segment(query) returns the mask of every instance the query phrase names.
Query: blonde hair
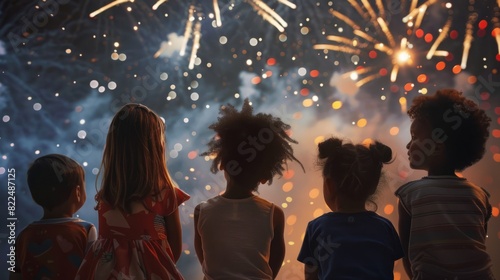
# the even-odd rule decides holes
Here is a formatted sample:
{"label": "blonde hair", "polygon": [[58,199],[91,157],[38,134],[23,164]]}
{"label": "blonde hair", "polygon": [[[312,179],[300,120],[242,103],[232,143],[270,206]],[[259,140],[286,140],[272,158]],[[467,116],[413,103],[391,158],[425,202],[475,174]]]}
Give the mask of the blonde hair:
{"label": "blonde hair", "polygon": [[135,201],[141,202],[148,196],[159,195],[162,190],[166,188],[168,193],[176,194],[173,191],[174,183],[169,174],[167,169],[165,153],[165,125],[162,119],[154,112],[146,106],[139,104],[126,104],[116,113],[109,127],[100,170],[98,177],[102,174],[101,187],[96,196],[97,208],[102,200],[114,207],[126,212],[130,212],[131,203]]}

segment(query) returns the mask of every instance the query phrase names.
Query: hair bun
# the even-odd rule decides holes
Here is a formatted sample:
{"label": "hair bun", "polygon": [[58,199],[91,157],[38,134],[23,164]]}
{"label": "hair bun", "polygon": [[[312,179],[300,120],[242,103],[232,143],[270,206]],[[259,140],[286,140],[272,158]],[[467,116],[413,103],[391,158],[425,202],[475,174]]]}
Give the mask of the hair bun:
{"label": "hair bun", "polygon": [[338,153],[338,152],[342,147],[342,140],[338,138],[332,137],[318,144],[319,155],[318,155],[320,159],[324,159],[334,155]]}
{"label": "hair bun", "polygon": [[383,163],[390,163],[392,159],[392,149],[386,145],[380,142],[376,141],[375,142],[375,143],[370,145],[369,147],[370,151],[375,159]]}

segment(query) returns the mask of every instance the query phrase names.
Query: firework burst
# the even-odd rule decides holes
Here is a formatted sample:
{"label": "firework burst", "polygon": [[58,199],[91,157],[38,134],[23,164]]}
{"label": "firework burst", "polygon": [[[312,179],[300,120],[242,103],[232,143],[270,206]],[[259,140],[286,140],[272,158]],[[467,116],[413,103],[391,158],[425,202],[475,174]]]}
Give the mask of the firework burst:
{"label": "firework burst", "polygon": [[[390,24],[391,15],[395,16],[381,0],[372,1],[364,0],[348,0],[349,6],[354,14],[361,18],[363,22],[373,23],[370,27],[361,28],[356,20],[344,13],[330,8],[330,12],[332,16],[352,29],[353,37],[349,37],[334,35],[327,35],[326,38],[330,43],[314,45],[314,49],[338,52],[354,56],[356,65],[362,58],[371,59],[383,56],[387,58],[385,63],[391,63],[390,72],[386,68],[366,67],[358,67],[354,70],[343,74],[357,80],[356,85],[360,87],[375,79],[389,74],[390,82],[395,82],[401,69],[415,64],[417,54],[414,49],[419,46],[414,39],[422,37],[423,32],[421,27],[430,6],[436,4],[439,0],[428,0],[421,3],[417,0],[412,0],[408,5],[405,16],[401,19],[404,24]],[[448,11],[448,17],[446,21],[439,29],[439,33],[434,40],[433,36],[424,39],[426,43],[432,43],[428,49],[424,51],[426,59],[430,60],[436,57],[446,57],[450,54],[447,50],[439,49],[445,39],[450,36],[453,21],[452,4],[448,3],[441,3]],[[474,12],[473,1],[469,6],[469,14],[466,22],[461,63],[460,68],[465,70],[474,34],[478,14]],[[491,21],[494,27],[500,25],[497,6]],[[500,28],[496,27],[492,32],[500,46]]]}
{"label": "firework burst", "polygon": [[[182,46],[179,52],[179,56],[184,56],[189,42],[192,38],[192,43],[191,52],[189,58],[189,69],[193,69],[197,56],[197,52],[200,47],[202,24],[202,20],[206,18],[206,14],[208,14],[208,18],[213,19],[213,27],[222,27],[221,11],[218,0],[213,0],[212,5],[213,13],[204,13],[202,2],[198,0],[193,2],[189,6],[183,38]],[[286,21],[267,4],[261,0],[242,0],[241,3],[245,3],[252,7],[254,11],[266,21],[272,25],[282,33],[288,25]],[[90,14],[89,17],[94,17],[114,7],[124,3],[132,3],[136,0],[116,0],[99,8]],[[154,55],[155,59],[168,51],[170,44],[165,41]],[[296,5],[288,0],[276,0],[280,3],[292,9],[296,9]],[[162,4],[169,2],[167,0],[158,0],[151,8],[156,11]],[[233,7],[236,3],[231,3],[229,7]]]}

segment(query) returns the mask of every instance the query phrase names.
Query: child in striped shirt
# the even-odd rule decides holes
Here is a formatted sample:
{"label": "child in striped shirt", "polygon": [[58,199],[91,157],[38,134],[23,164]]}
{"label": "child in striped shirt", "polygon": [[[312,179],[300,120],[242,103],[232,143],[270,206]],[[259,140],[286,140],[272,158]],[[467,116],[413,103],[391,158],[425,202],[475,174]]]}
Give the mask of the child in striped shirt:
{"label": "child in striped shirt", "polygon": [[431,96],[420,96],[414,99],[408,113],[413,122],[410,129],[411,139],[407,146],[409,159],[411,168],[428,171],[428,176],[401,186],[395,193],[399,198],[399,233],[406,255],[404,259],[405,270],[411,279],[416,280],[427,279],[431,280],[454,279],[478,279],[489,280],[494,279],[491,270],[492,265],[490,257],[486,250],[487,223],[491,215],[491,206],[489,202],[489,194],[483,189],[464,178],[457,176],[455,172],[464,170],[481,159],[485,151],[485,144],[489,134],[490,117],[473,102],[454,89],[441,89]]}

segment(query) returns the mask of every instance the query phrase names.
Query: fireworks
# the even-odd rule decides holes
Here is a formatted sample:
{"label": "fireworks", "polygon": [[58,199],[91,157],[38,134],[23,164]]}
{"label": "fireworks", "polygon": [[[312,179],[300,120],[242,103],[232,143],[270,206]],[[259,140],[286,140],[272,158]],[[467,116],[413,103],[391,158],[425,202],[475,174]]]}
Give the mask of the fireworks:
{"label": "fireworks", "polygon": [[[188,41],[192,38],[192,42],[191,53],[189,57],[189,69],[193,69],[197,56],[197,52],[200,47],[202,20],[205,16],[201,8],[196,8],[194,4],[190,4],[186,22],[182,47],[179,53],[180,56],[184,56],[187,48]],[[240,2],[245,2],[252,7],[255,12],[281,32],[283,32],[288,25],[285,20],[262,0],[246,0]],[[212,0],[213,14],[208,15],[211,18],[215,17],[214,27],[221,27],[222,25],[221,13],[218,0]],[[107,10],[118,5],[129,2],[132,3],[136,0],[116,0],[96,10],[89,15],[90,17],[94,17]],[[155,58],[160,57],[168,48],[169,43],[163,43],[154,55]],[[287,0],[278,0],[278,2],[292,9],[296,9],[296,5]],[[152,10],[157,10],[159,6],[169,1],[167,0],[159,0],[152,6]]]}
{"label": "fireworks", "polygon": [[[396,82],[400,68],[414,65],[416,55],[414,47],[421,47],[414,42],[417,31],[423,32],[420,28],[429,6],[436,4],[438,0],[428,0],[418,6],[418,0],[412,0],[407,11],[407,15],[403,17],[402,21],[405,25],[405,31],[395,25],[389,26],[388,10],[380,0],[375,1],[376,10],[368,0],[348,0],[350,7],[366,22],[374,24],[371,28],[361,28],[359,23],[344,13],[331,9],[331,15],[351,28],[354,38],[333,35],[325,36],[331,43],[313,45],[316,50],[330,50],[351,55],[362,56],[368,54],[370,59],[377,58],[379,53],[389,58],[385,61],[393,63],[390,73],[390,82]],[[426,52],[426,59],[430,60],[436,57],[445,57],[449,56],[449,51],[438,49],[442,43],[450,35],[452,24],[451,12],[449,17],[439,30],[439,34],[432,43],[432,37],[424,40],[432,44]],[[473,39],[478,14],[473,12],[474,8],[469,6],[469,14],[466,24],[460,68],[464,70],[467,66],[468,56]],[[369,82],[390,72],[384,69],[378,71],[374,68],[366,67],[356,67],[358,68],[345,74],[351,76],[355,73],[357,79],[362,74],[366,76],[357,80],[356,85],[360,87]],[[500,52],[500,27],[498,7],[497,6],[492,21],[494,28],[492,35],[496,37]],[[452,7],[452,3],[443,4],[449,11]],[[359,63],[357,57],[355,64]]]}

